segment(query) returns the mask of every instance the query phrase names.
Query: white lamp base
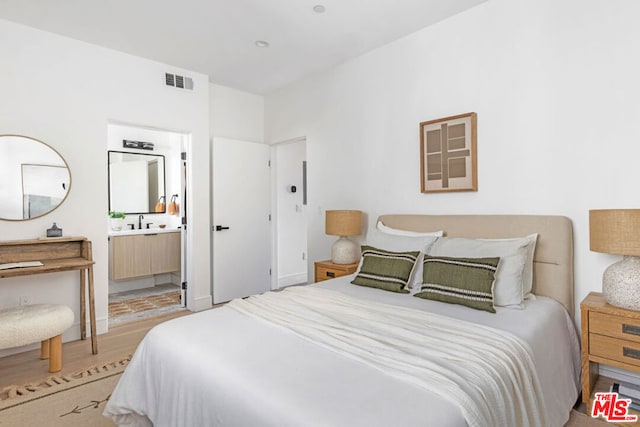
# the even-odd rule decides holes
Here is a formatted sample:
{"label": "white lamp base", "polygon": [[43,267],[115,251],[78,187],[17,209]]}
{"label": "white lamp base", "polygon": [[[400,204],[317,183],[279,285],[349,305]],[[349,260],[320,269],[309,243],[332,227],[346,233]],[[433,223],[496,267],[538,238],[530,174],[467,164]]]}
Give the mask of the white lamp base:
{"label": "white lamp base", "polygon": [[623,260],[613,264],[606,269],[603,276],[603,293],[608,303],[615,306],[632,310],[640,310],[640,257],[628,256],[624,256]]}
{"label": "white lamp base", "polygon": [[360,250],[358,245],[354,242],[350,240],[346,237],[342,236],[333,244],[332,248],[331,261],[336,264],[351,264],[359,261],[360,255]]}

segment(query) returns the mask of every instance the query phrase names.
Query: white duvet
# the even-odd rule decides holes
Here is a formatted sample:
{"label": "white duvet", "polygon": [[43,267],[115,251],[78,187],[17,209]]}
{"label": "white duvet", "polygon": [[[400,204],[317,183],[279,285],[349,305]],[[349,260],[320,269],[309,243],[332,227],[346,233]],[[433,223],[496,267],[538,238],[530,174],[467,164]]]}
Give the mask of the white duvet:
{"label": "white duvet", "polygon": [[[317,344],[289,329],[227,307],[223,307],[170,321],[154,328],[142,342],[109,401],[105,413],[119,424],[169,426],[449,426],[466,426],[464,405],[435,388],[381,370],[375,366],[324,345]],[[498,309],[496,314],[348,284],[350,276],[313,286],[330,288],[365,301],[375,301],[433,312],[508,331],[528,343],[540,386],[533,396],[546,411],[546,425],[564,426],[578,393],[580,364],[578,342],[573,324],[560,304],[548,298],[527,301],[525,310]],[[494,402],[494,411],[505,412]]]}

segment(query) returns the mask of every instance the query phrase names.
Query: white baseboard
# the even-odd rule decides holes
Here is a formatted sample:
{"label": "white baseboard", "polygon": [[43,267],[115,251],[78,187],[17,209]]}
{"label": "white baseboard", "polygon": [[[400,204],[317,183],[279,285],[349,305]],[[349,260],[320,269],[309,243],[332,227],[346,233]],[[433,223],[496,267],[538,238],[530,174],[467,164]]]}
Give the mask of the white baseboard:
{"label": "white baseboard", "polygon": [[194,301],[193,307],[186,307],[191,311],[195,311],[195,312],[204,310],[209,309],[212,307],[212,296],[210,295],[206,295],[208,296],[197,298],[195,298]]}
{"label": "white baseboard", "polygon": [[278,278],[278,282],[277,284],[278,288],[305,283],[308,281],[307,273],[305,271],[304,273],[292,274],[293,275],[282,276]]}

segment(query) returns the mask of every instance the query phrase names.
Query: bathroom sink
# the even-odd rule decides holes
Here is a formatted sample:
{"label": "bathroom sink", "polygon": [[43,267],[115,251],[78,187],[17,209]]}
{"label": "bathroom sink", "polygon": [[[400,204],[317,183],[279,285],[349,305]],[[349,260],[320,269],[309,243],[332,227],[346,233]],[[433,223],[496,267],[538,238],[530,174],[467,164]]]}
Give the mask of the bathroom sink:
{"label": "bathroom sink", "polygon": [[109,236],[129,235],[150,234],[154,234],[180,231],[182,229],[175,227],[169,227],[163,228],[155,227],[150,229],[142,228],[144,229],[124,230],[124,229],[119,231],[109,230]]}

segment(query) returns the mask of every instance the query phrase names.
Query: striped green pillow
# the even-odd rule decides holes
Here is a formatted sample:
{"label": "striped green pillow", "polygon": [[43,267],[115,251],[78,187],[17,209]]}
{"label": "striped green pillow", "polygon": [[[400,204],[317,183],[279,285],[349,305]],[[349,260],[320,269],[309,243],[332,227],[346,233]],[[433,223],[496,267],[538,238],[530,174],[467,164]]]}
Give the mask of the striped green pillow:
{"label": "striped green pillow", "polygon": [[411,279],[411,275],[416,265],[420,251],[402,252],[393,252],[375,248],[371,246],[362,246],[362,262],[359,272],[351,283],[358,285],[383,289],[389,291],[401,293],[408,293],[409,291],[405,289],[408,283]]}
{"label": "striped green pillow", "polygon": [[423,282],[420,289],[414,296],[443,302],[463,305],[473,308],[495,313],[493,297],[493,287],[495,280],[495,275],[500,258],[456,258],[425,255],[423,263]]}

